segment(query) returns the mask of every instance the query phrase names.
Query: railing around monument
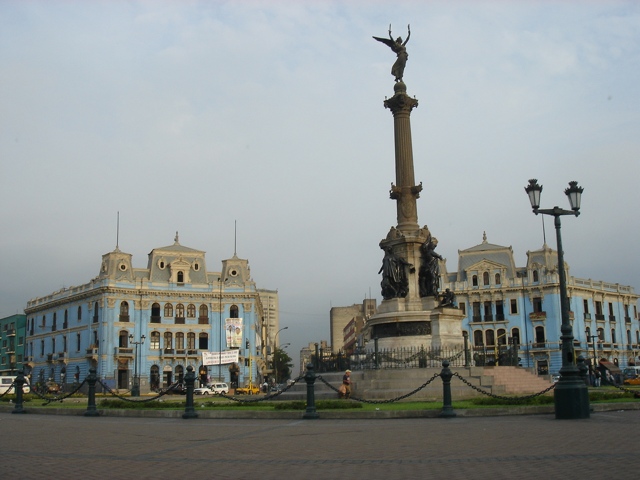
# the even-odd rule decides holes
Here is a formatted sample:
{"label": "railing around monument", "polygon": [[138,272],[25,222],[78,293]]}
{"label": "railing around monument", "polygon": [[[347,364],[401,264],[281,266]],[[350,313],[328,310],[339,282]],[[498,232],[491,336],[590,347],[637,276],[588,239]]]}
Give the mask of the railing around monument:
{"label": "railing around monument", "polygon": [[427,368],[441,368],[442,360],[447,360],[451,367],[465,367],[465,357],[463,349],[432,348],[414,347],[405,348],[372,350],[366,349],[350,355],[338,354],[326,354],[318,357],[312,356],[312,361],[317,372],[343,371],[347,369],[356,371],[361,370],[386,369]]}

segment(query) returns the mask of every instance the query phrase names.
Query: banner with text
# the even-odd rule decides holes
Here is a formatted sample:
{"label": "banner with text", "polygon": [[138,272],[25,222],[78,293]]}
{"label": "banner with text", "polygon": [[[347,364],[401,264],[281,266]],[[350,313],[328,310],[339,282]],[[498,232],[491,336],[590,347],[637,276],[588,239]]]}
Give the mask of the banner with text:
{"label": "banner with text", "polygon": [[224,364],[238,363],[239,359],[239,350],[227,350],[229,351],[218,352],[214,352],[202,351],[202,363],[204,366],[208,366]]}

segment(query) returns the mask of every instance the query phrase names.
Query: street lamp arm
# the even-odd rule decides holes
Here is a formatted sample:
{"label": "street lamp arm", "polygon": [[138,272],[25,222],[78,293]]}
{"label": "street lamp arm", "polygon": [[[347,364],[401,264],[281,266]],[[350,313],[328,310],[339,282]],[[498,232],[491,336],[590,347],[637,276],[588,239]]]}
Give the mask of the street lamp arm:
{"label": "street lamp arm", "polygon": [[540,214],[553,216],[555,217],[568,215],[577,216],[581,215],[579,211],[567,210],[556,206],[552,209],[544,209],[534,208],[533,211],[536,215]]}

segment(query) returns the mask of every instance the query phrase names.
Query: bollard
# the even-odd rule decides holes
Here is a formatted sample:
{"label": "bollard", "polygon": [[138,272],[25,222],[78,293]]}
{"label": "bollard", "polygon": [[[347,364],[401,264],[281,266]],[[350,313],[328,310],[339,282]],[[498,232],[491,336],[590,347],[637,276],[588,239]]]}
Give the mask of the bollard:
{"label": "bollard", "polygon": [[87,411],[84,414],[84,416],[98,416],[100,415],[96,408],[95,397],[95,390],[96,384],[98,379],[96,373],[96,369],[92,367],[89,370],[89,375],[85,378],[89,386],[88,395]]}
{"label": "bollard", "polygon": [[585,385],[590,386],[590,382],[587,374],[588,372],[588,367],[586,366],[584,357],[580,354],[577,359],[577,365],[579,372],[579,373],[583,380],[585,384]]}
{"label": "bollard", "polygon": [[25,381],[24,375],[22,369],[20,369],[14,383],[15,392],[16,396],[16,400],[14,408],[11,413],[16,414],[22,414],[27,412],[23,408],[23,388]]}
{"label": "bollard", "polygon": [[449,363],[446,359],[442,363],[443,368],[440,375],[442,379],[443,383],[443,406],[442,411],[439,416],[443,418],[449,418],[456,417],[456,413],[454,411],[452,406],[451,385],[450,385],[453,374],[449,367]]}
{"label": "bollard", "polygon": [[313,364],[309,363],[307,366],[307,371],[304,377],[305,381],[307,384],[307,407],[305,412],[302,417],[305,419],[315,419],[319,418],[319,414],[316,412],[315,403],[314,384],[316,377]]}
{"label": "bollard", "polygon": [[187,419],[198,418],[198,414],[194,408],[194,392],[195,374],[193,371],[193,367],[189,365],[187,368],[187,373],[184,378],[186,386],[186,402],[185,411],[182,416],[183,419]]}

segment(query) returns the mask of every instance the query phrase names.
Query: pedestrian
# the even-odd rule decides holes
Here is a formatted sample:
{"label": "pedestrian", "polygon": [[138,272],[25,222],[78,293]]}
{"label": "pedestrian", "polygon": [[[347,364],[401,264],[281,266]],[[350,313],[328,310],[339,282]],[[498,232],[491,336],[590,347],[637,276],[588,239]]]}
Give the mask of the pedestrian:
{"label": "pedestrian", "polygon": [[595,376],[595,385],[596,387],[600,387],[601,383],[601,373],[600,371],[596,369]]}
{"label": "pedestrian", "polygon": [[340,390],[340,398],[350,399],[351,389],[351,381],[350,377],[351,373],[351,370],[346,370],[345,374],[343,375],[342,384]]}

